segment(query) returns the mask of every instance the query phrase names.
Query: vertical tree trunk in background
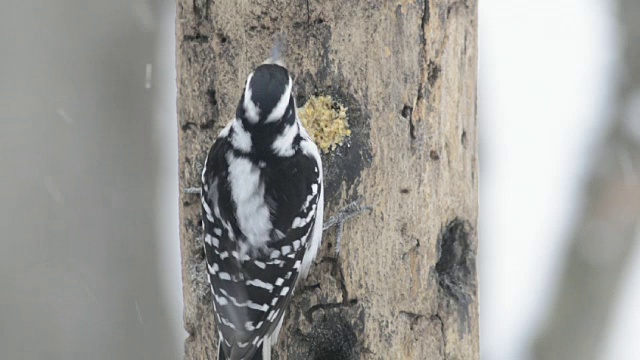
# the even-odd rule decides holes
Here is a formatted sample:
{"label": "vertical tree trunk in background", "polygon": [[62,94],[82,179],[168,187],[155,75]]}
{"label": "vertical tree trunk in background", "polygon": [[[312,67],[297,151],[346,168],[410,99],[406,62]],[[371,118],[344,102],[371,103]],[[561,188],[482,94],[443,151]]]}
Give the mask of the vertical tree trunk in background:
{"label": "vertical tree trunk in background", "polygon": [[[218,131],[233,117],[247,74],[269,55],[276,33],[287,32],[286,62],[295,79],[298,107],[314,94],[329,95],[346,106],[352,134],[347,144],[324,157],[327,216],[360,196],[375,209],[347,222],[339,258],[334,257],[335,232],[325,232],[322,248],[308,280],[296,290],[275,350],[275,359],[477,359],[479,351],[476,266],[477,232],[477,142],[476,117],[477,1],[418,0],[396,1],[231,1],[179,0],[177,10],[178,109],[180,133],[180,175],[182,187],[200,186],[200,167]],[[214,359],[217,343],[211,299],[202,266],[203,253],[200,241],[200,200],[194,195],[182,195],[181,230],[185,310],[185,326],[189,334],[185,345],[186,359]]]}
{"label": "vertical tree trunk in background", "polygon": [[619,0],[620,35],[623,41],[624,77],[626,81],[621,85],[616,101],[613,105],[611,125],[600,146],[596,148],[591,176],[586,191],[583,214],[576,224],[568,254],[566,269],[559,285],[559,293],[549,313],[549,321],[540,333],[535,345],[535,358],[541,360],[579,360],[600,359],[600,351],[612,306],[617,296],[623,273],[638,237],[640,206],[640,80],[640,25],[637,20],[640,15],[640,3],[636,0]]}

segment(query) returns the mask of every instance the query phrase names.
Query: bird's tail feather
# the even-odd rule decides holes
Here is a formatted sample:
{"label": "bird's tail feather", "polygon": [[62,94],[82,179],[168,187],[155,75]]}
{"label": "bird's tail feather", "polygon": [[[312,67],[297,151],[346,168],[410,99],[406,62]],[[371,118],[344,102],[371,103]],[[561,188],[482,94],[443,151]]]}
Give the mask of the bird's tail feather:
{"label": "bird's tail feather", "polygon": [[[261,345],[259,346],[257,350],[253,356],[251,360],[271,360],[271,341],[266,341]],[[220,339],[218,349],[218,355],[217,360],[232,360],[226,356],[222,348]],[[264,346],[266,342],[268,346]]]}
{"label": "bird's tail feather", "polygon": [[218,346],[218,355],[217,360],[227,360],[227,358],[222,348],[222,341],[220,338]]}

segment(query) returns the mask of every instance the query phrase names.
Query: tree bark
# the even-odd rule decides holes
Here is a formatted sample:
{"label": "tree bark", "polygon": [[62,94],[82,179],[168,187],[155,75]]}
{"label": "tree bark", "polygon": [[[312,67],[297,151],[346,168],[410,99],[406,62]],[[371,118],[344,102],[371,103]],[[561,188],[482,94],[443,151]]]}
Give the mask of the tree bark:
{"label": "tree bark", "polygon": [[[335,257],[335,231],[326,231],[319,255],[308,279],[296,291],[274,352],[274,359],[475,359],[479,358],[477,287],[475,259],[477,244],[477,137],[476,120],[477,2],[473,0],[363,1],[237,1],[178,0],[177,13],[178,118],[180,130],[180,180],[182,188],[200,186],[200,167],[218,131],[233,117],[247,74],[268,56],[277,33],[287,32],[286,64],[295,78],[298,107],[313,95],[330,95],[348,108],[347,115],[352,134],[346,143],[324,157],[327,217],[360,196],[375,209],[346,223],[341,252]],[[197,196],[186,194],[181,197],[181,243],[183,266],[185,326],[189,334],[185,347],[185,359],[214,359],[217,343],[211,299],[204,275],[200,223],[200,206]]]}
{"label": "tree bark", "polygon": [[640,168],[640,42],[640,25],[637,20],[640,13],[640,2],[633,0],[618,0],[621,36],[623,40],[623,58],[625,65],[625,82],[621,82],[612,113],[612,122],[595,153],[584,201],[583,213],[576,224],[566,260],[566,268],[559,284],[559,292],[549,311],[548,320],[535,340],[534,349],[535,358],[540,360],[563,359],[599,359],[607,323],[616,297],[623,274],[638,238],[638,228],[640,221],[640,184],[638,172]]}

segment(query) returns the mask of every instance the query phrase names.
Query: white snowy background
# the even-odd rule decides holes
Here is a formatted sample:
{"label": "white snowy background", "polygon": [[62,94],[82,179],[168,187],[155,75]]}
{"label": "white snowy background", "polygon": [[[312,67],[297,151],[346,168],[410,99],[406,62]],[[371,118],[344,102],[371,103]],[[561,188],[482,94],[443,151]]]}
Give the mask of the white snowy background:
{"label": "white snowy background", "polygon": [[[610,115],[609,106],[618,74],[619,49],[615,9],[609,0],[482,0],[479,6],[480,29],[479,114],[481,147],[480,206],[480,246],[481,346],[483,359],[494,360],[527,359],[528,346],[543,320],[558,281],[576,208],[582,206],[581,199],[588,162]],[[601,358],[614,360],[639,359],[640,312],[635,304],[640,304],[640,249],[636,249],[615,310]]]}
{"label": "white snowy background", "polygon": [[[174,17],[174,0],[116,0],[109,2],[75,0],[27,1],[3,3],[0,17],[0,165],[7,170],[0,179],[0,226],[7,236],[0,245],[0,359],[145,359],[159,351],[152,359],[179,359],[185,334],[182,328],[182,294],[178,234],[178,203]],[[480,0],[480,55],[479,118],[481,137],[480,273],[482,359],[489,360],[528,360],[528,349],[555,291],[576,209],[580,208],[587,163],[605,125],[618,71],[618,42],[615,13],[611,0]],[[640,249],[636,249],[611,320],[601,360],[640,360],[640,309]],[[153,221],[141,223],[133,215],[153,210]],[[159,282],[159,293],[149,293],[145,283]],[[147,199],[136,195],[152,190]]]}

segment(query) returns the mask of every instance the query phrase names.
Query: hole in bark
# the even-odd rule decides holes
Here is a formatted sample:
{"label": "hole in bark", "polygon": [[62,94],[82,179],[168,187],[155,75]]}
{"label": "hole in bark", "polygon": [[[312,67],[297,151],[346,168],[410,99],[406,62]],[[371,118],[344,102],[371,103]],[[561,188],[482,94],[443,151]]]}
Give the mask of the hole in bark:
{"label": "hole in bark", "polygon": [[404,105],[402,109],[401,114],[404,118],[409,119],[411,118],[413,109],[412,107],[408,105]]}
{"label": "hole in bark", "polygon": [[360,357],[356,334],[352,326],[344,317],[339,314],[325,316],[322,320],[315,323],[308,338],[311,340],[308,357],[306,358],[314,360],[354,360]]}
{"label": "hole in bark", "polygon": [[450,221],[442,231],[438,240],[439,259],[436,264],[436,269],[439,285],[446,295],[458,305],[459,317],[459,324],[465,333],[469,328],[469,305],[471,301],[471,294],[475,293],[475,261],[471,246],[471,227],[468,222],[459,218],[455,218],[454,220]]}
{"label": "hole in bark", "polygon": [[433,87],[438,78],[440,74],[441,70],[440,66],[433,62],[434,61],[429,61],[428,66],[428,82],[430,87]]}
{"label": "hole in bark", "polygon": [[194,35],[184,35],[183,37],[183,41],[187,42],[206,43],[209,41],[209,37],[200,33],[198,33]]}
{"label": "hole in bark", "polygon": [[416,139],[415,132],[415,128],[412,117],[413,107],[410,106],[405,104],[402,109],[401,114],[405,119],[408,119],[409,125],[409,129],[410,137],[413,141],[414,140]]}
{"label": "hole in bark", "polygon": [[457,299],[464,297],[460,292],[462,285],[468,284],[471,271],[468,260],[470,250],[468,225],[463,220],[456,218],[447,224],[446,228],[442,231],[439,240],[440,255],[436,267],[439,278],[440,284],[451,296]]}
{"label": "hole in bark", "polygon": [[207,90],[207,96],[211,105],[216,106],[217,104],[216,92],[215,89],[211,89]]}
{"label": "hole in bark", "polygon": [[465,130],[463,130],[461,136],[461,143],[466,149],[467,141],[467,135]]}
{"label": "hole in bark", "polygon": [[435,150],[431,150],[429,155],[432,160],[437,161],[440,159],[438,152]]}
{"label": "hole in bark", "polygon": [[410,189],[406,188],[402,188],[401,190],[400,188],[400,193],[403,194],[408,194],[410,193]]}
{"label": "hole in bark", "polygon": [[222,44],[223,44],[227,43],[228,39],[224,34],[219,33],[218,36],[219,39]]}

